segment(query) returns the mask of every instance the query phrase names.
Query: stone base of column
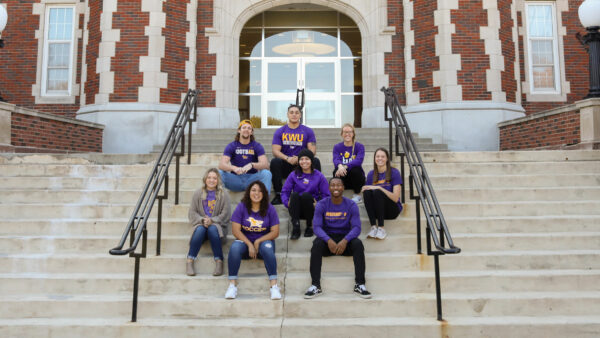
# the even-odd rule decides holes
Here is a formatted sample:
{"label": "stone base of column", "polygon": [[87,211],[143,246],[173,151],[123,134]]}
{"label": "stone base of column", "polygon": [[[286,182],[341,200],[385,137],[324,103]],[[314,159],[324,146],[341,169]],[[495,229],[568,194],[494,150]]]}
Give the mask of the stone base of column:
{"label": "stone base of column", "polygon": [[575,102],[576,107],[580,110],[580,137],[581,141],[579,145],[581,149],[600,149],[600,98],[591,98]]}

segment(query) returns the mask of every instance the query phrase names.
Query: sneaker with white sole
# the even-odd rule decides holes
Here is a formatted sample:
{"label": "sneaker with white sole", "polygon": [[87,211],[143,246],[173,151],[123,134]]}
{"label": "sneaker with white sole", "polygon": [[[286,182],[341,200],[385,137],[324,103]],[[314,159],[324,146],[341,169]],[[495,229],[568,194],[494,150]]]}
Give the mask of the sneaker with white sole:
{"label": "sneaker with white sole", "polygon": [[367,236],[367,238],[376,238],[378,231],[378,230],[377,226],[373,225],[372,227],[371,225],[371,229]]}
{"label": "sneaker with white sole", "polygon": [[355,284],[354,291],[355,294],[362,298],[367,299],[368,299],[372,297],[371,293],[367,290],[365,285],[363,284]]}
{"label": "sneaker with white sole", "polygon": [[362,197],[360,195],[356,194],[354,194],[352,198],[352,202],[353,201],[357,204],[361,203],[362,201]]}
{"label": "sneaker with white sole", "polygon": [[322,294],[322,292],[321,288],[314,285],[311,285],[307,290],[304,295],[305,300],[306,299],[309,299],[314,298]]}
{"label": "sneaker with white sole", "polygon": [[383,227],[379,227],[377,230],[377,233],[375,238],[378,239],[382,240],[386,238],[387,234],[384,228]]}
{"label": "sneaker with white sole", "polygon": [[279,287],[277,285],[273,285],[270,289],[271,300],[280,300],[282,297]]}
{"label": "sneaker with white sole", "polygon": [[225,297],[227,299],[235,299],[237,295],[237,287],[233,284],[229,284],[229,286],[226,292]]}

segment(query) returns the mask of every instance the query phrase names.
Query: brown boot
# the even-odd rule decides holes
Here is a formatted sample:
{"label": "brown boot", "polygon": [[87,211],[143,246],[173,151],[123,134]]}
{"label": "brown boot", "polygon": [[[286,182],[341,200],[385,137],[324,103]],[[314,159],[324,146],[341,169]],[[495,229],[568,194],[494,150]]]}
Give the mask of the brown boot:
{"label": "brown boot", "polygon": [[188,276],[195,276],[194,266],[194,262],[193,260],[191,261],[188,260],[186,266],[186,272]]}
{"label": "brown boot", "polygon": [[216,260],[215,263],[215,269],[213,273],[213,276],[221,276],[223,273],[223,261],[221,260]]}

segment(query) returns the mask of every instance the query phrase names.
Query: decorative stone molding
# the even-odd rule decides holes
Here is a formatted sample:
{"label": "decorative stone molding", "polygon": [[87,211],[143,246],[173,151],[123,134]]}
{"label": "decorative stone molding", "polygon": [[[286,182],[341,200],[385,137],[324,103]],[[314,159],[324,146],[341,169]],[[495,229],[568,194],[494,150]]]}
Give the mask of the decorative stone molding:
{"label": "decorative stone molding", "polygon": [[483,0],[483,8],[487,10],[488,26],[484,26],[480,27],[480,38],[484,40],[485,48],[485,54],[489,56],[490,64],[490,68],[486,70],[486,87],[492,96],[492,101],[497,102],[506,102],[506,93],[502,91],[502,83],[501,72],[504,71],[504,57],[502,54],[502,49],[501,42],[499,38],[500,22],[500,14],[498,8],[498,4],[497,0]]}
{"label": "decorative stone molding", "polygon": [[581,148],[586,149],[600,149],[600,98],[591,98],[575,102],[575,106],[580,110],[580,122]]}
{"label": "decorative stone molding", "polygon": [[414,18],[414,2],[410,0],[403,0],[404,20],[403,30],[405,41],[404,53],[405,59],[405,85],[406,103],[409,105],[419,104],[420,100],[418,91],[413,91],[413,80],[416,74],[416,69],[415,60],[412,54],[412,49],[415,44],[414,31],[411,27],[411,22]]}
{"label": "decorative stone molding", "polygon": [[459,0],[437,0],[437,9],[434,13],[434,22],[439,32],[435,37],[435,55],[439,57],[440,70],[433,71],[433,87],[440,87],[441,99],[442,102],[462,101],[462,86],[458,84],[458,72],[461,68],[461,54],[453,54],[452,45],[452,36],[455,32],[455,26],[451,21],[451,10],[455,10],[459,9]]}
{"label": "decorative stone molding", "polygon": [[[186,32],[186,45],[189,49],[189,58],[186,62],[185,69],[185,77],[188,82],[188,89],[196,89],[196,67],[197,57],[196,42],[198,30],[197,23],[197,16],[198,0],[192,0],[187,4],[186,17],[190,24],[189,32]],[[186,94],[182,92],[182,100],[184,99]]]}
{"label": "decorative stone molding", "polygon": [[108,103],[110,94],[114,92],[114,73],[111,69],[111,59],[115,56],[116,42],[120,41],[120,30],[112,29],[112,23],[113,13],[117,11],[117,4],[118,0],[103,0],[103,8],[100,20],[100,29],[102,33],[102,39],[99,46],[99,52],[96,64],[96,73],[99,74],[99,88],[98,92],[95,96],[95,104],[101,104]]}
{"label": "decorative stone molding", "polygon": [[160,88],[167,88],[167,73],[161,72],[161,62],[165,55],[165,38],[162,34],[162,29],[166,27],[166,15],[163,11],[163,3],[167,0],[142,0],[142,12],[149,12],[149,25],[145,27],[145,35],[148,36],[148,56],[140,56],[139,67],[139,71],[143,73],[143,86],[138,88],[138,102],[143,103],[160,103]]}

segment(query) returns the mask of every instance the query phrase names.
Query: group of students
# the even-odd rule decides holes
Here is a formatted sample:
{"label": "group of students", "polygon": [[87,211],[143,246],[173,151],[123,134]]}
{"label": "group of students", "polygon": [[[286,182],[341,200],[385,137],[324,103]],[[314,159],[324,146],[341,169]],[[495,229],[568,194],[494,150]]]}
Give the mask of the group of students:
{"label": "group of students", "polygon": [[[399,171],[391,166],[388,150],[381,148],[375,150],[373,168],[366,177],[362,165],[365,154],[365,147],[355,140],[355,128],[349,124],[344,125],[341,132],[342,142],[335,145],[333,149],[334,176],[328,181],[322,173],[319,159],[315,157],[316,151],[316,138],[312,129],[300,123],[301,113],[299,106],[290,105],[287,112],[288,122],[274,133],[272,145],[273,158],[269,165],[263,146],[254,139],[252,121],[241,120],[234,141],[226,146],[218,167],[209,169],[203,177],[203,186],[194,193],[189,210],[189,220],[193,228],[187,260],[186,269],[188,275],[195,275],[193,264],[203,243],[208,240],[211,246],[215,262],[214,276],[222,276],[224,267],[222,246],[229,224],[235,240],[231,245],[228,256],[229,285],[224,298],[236,299],[238,273],[242,259],[262,259],[269,277],[271,299],[281,299],[281,293],[277,283],[277,263],[275,255],[275,240],[279,235],[280,221],[274,205],[283,204],[289,211],[292,226],[290,238],[294,240],[300,238],[300,219],[306,219],[305,237],[316,236],[311,249],[310,268],[312,282],[303,297],[312,298],[321,294],[320,278],[322,257],[334,255],[353,256],[355,271],[355,283],[354,292],[361,297],[370,299],[371,295],[365,286],[365,264],[364,247],[360,239],[361,225],[358,204],[364,201],[371,227],[368,238],[385,239],[384,220],[397,218],[402,209],[400,195],[402,180]],[[243,198],[232,213],[229,194],[225,188],[232,191],[244,191]],[[350,199],[343,196],[344,189],[352,189],[355,195]],[[269,204],[270,187],[274,188],[273,199]]]}

